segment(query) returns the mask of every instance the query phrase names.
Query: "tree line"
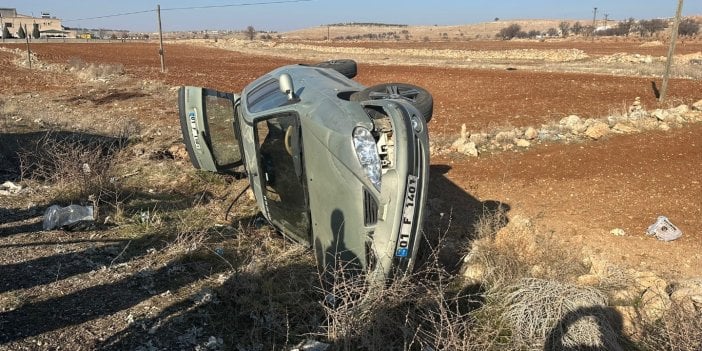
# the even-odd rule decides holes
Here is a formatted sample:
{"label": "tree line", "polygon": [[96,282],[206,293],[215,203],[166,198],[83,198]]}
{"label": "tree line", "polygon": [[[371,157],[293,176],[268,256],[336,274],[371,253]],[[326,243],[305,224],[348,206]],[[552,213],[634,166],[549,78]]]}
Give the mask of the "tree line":
{"label": "tree line", "polygon": [[24,26],[20,26],[15,36],[10,32],[7,26],[3,26],[2,35],[2,39],[9,39],[14,38],[25,39],[29,35],[35,39],[39,39],[41,35],[38,24],[34,23],[32,27],[32,31],[29,33],[26,32]]}
{"label": "tree line", "polygon": [[[628,36],[631,34],[637,34],[642,37],[651,37],[668,27],[668,21],[663,19],[637,20],[633,18],[629,18],[610,27],[602,28],[596,28],[591,25],[584,25],[578,21],[571,25],[568,21],[563,21],[559,23],[558,28],[552,27],[545,31],[531,30],[527,32],[518,24],[512,24],[501,29],[495,36],[506,41],[515,38],[527,38],[532,39],[545,36],[552,37],[566,37],[570,35],[605,36]],[[697,35],[700,29],[700,23],[691,18],[685,18],[679,23],[678,34],[681,36],[692,36]]]}

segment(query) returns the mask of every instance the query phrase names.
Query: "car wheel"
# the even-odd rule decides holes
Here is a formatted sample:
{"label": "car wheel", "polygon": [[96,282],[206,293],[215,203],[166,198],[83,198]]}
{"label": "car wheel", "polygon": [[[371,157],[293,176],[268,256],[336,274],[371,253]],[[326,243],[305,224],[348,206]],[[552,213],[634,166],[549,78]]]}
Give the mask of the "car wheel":
{"label": "car wheel", "polygon": [[357,65],[354,60],[346,59],[341,60],[332,60],[318,63],[312,66],[315,67],[328,68],[335,70],[350,79],[354,78],[357,74]]}
{"label": "car wheel", "polygon": [[433,113],[433,98],[428,91],[420,87],[408,84],[400,83],[386,83],[369,87],[350,96],[352,101],[380,100],[381,99],[401,99],[409,102],[421,112],[426,122],[431,120]]}

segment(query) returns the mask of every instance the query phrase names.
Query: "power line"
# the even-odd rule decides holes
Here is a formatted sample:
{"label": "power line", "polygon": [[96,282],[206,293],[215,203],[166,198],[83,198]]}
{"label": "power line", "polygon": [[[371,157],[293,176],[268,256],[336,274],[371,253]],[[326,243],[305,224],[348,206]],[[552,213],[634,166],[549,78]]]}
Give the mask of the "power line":
{"label": "power line", "polygon": [[155,10],[145,10],[143,11],[138,11],[134,12],[122,13],[107,15],[93,17],[76,19],[62,20],[62,22],[68,22],[77,21],[88,20],[99,19],[115,17],[125,16],[139,14],[146,13],[155,12]]}
{"label": "power line", "polygon": [[193,7],[167,8],[161,10],[164,11],[187,10],[200,9],[223,8],[228,7],[239,7],[261,5],[266,5],[277,4],[290,3],[309,2],[313,0],[282,0],[280,1],[273,1],[253,3],[244,3],[236,4],[220,5],[198,6]]}
{"label": "power line", "polygon": [[[278,4],[292,3],[309,2],[314,0],[282,0],[278,1],[254,2],[250,3],[228,4],[220,5],[198,6],[174,8],[162,8],[161,11],[174,11],[185,10],[208,9],[216,8],[237,7]],[[88,20],[100,19],[134,15],[139,14],[156,12],[156,10],[142,10],[144,11],[139,11],[106,15],[91,17],[75,19],[61,20],[64,22],[70,22]]]}

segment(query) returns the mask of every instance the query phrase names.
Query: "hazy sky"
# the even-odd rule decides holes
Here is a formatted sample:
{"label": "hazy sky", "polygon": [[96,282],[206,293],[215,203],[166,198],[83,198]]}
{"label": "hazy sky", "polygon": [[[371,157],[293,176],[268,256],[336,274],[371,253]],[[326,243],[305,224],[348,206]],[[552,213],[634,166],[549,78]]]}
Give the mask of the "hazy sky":
{"label": "hazy sky", "polygon": [[[94,1],[56,0],[0,1],[0,7],[17,8],[19,13],[38,16],[42,11],[65,20],[64,25],[71,27],[123,29],[135,31],[155,31],[157,27],[156,14],[152,12],[99,19],[83,19],[93,17],[125,13],[154,10],[157,4],[161,4],[164,31],[212,29],[228,29],[241,30],[251,25],[260,30],[284,31],[332,23],[349,22],[374,22],[419,25],[448,25],[474,23],[493,20],[496,16],[502,19],[576,19],[591,20],[594,6],[598,8],[598,19],[607,13],[610,19],[672,17],[676,11],[677,0],[599,0],[593,1],[571,0],[534,0],[528,1],[506,0],[446,0],[438,1],[416,0],[314,0],[306,2],[270,4],[189,10],[166,10],[174,8],[263,3],[277,0],[211,0],[201,1],[167,0],[156,1],[144,0]],[[702,15],[702,0],[686,0],[683,11],[684,15]]]}

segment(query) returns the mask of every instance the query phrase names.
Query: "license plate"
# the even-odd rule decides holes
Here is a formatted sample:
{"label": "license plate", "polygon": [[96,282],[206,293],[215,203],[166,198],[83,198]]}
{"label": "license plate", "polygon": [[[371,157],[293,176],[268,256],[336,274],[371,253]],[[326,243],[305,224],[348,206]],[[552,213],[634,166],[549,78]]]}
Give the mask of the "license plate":
{"label": "license plate", "polygon": [[400,257],[407,257],[409,254],[409,249],[412,237],[412,230],[414,218],[416,202],[418,199],[417,195],[418,189],[418,177],[414,176],[409,176],[407,182],[406,191],[404,199],[404,204],[398,240],[397,243],[395,256]]}

